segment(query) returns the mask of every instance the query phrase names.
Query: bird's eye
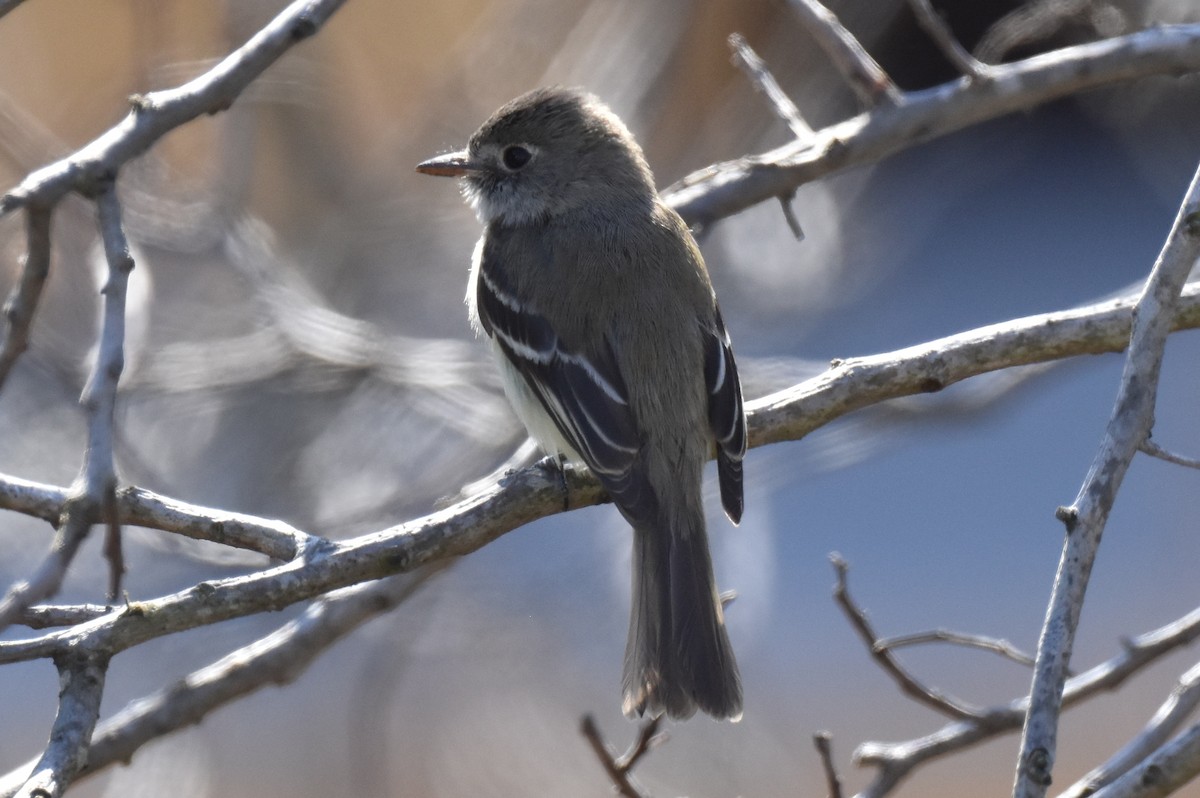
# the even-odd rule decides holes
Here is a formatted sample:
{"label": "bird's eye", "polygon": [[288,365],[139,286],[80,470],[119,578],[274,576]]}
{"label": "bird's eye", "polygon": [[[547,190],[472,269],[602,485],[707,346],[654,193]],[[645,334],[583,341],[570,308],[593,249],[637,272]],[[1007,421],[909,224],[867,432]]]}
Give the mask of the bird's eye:
{"label": "bird's eye", "polygon": [[516,171],[524,167],[532,159],[532,153],[525,147],[518,145],[513,145],[505,148],[502,154],[502,160],[505,167],[510,170]]}

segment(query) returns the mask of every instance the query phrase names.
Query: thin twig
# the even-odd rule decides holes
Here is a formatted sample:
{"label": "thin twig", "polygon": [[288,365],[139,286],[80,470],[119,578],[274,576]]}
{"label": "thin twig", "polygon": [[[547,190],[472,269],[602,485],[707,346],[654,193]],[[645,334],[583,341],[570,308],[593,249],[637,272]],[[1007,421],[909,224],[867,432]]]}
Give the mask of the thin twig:
{"label": "thin twig", "polygon": [[848,564],[838,553],[829,555],[837,576],[834,592],[834,598],[879,665],[897,684],[903,692],[919,702],[945,715],[959,719],[981,719],[985,713],[983,709],[963,702],[923,683],[903,668],[889,650],[878,645],[879,640],[864,612],[854,601],[849,594],[847,582]]}
{"label": "thin twig", "polygon": [[1047,791],[1054,763],[1063,687],[1091,569],[1111,507],[1132,459],[1151,430],[1165,341],[1171,330],[1183,286],[1200,253],[1200,167],[1193,178],[1171,230],[1136,305],[1129,348],[1114,408],[1098,452],[1072,506],[1058,511],[1067,533],[1037,652],[1029,712],[1025,722],[1013,798],[1042,798]]}
{"label": "thin twig", "polygon": [[33,172],[0,200],[0,215],[29,204],[51,205],[73,190],[88,194],[93,193],[126,163],[144,152],[168,132],[198,117],[227,109],[247,86],[296,43],[312,36],[346,0],[295,0],[245,44],[203,74],[179,87],[134,97],[129,114],[119,123],[68,157]]}
{"label": "thin twig", "polygon": [[900,104],[902,97],[901,92],[883,69],[829,9],[816,0],[789,0],[789,4],[805,27],[828,56],[866,108],[871,108],[884,104],[894,106]]}
{"label": "thin twig", "polygon": [[[850,412],[888,399],[940,391],[952,384],[981,373],[1049,361],[1068,356],[1122,351],[1129,343],[1134,298],[1127,297],[1090,306],[1004,322],[887,353],[837,361],[829,370],[804,382],[747,403],[751,445],[798,439]],[[1200,326],[1200,281],[1187,285],[1173,326],[1177,329]]]}
{"label": "thin twig", "polygon": [[782,89],[764,62],[752,48],[741,34],[735,33],[729,36],[728,43],[734,56],[733,61],[746,75],[758,92],[768,100],[775,113],[789,128],[798,140],[805,141],[811,139],[814,131],[803,118],[798,108]]}
{"label": "thin twig", "polygon": [[114,417],[118,382],[124,366],[125,306],[128,276],[134,265],[121,227],[120,210],[113,181],[97,185],[96,200],[99,226],[109,264],[108,276],[102,292],[104,299],[101,331],[93,366],[80,398],[87,420],[87,442],[81,471],[63,505],[62,515],[54,544],[42,563],[28,580],[14,584],[0,603],[0,631],[15,622],[30,605],[56,594],[80,544],[98,519],[107,515],[108,528],[104,550],[110,564],[109,599],[114,602],[119,592],[123,561],[121,556],[119,522],[115,509],[116,471],[113,457]]}
{"label": "thin twig", "polygon": [[820,758],[827,785],[827,798],[843,798],[842,786],[832,758],[832,734],[826,730],[813,734],[813,741]]}
{"label": "thin twig", "polygon": [[48,208],[31,206],[26,213],[26,250],[19,280],[13,288],[3,307],[6,327],[4,337],[0,344],[0,388],[2,388],[15,363],[28,346],[30,331],[44,285],[49,271],[51,246],[50,235],[52,214]]}
{"label": "thin twig", "polygon": [[941,629],[936,629],[879,639],[874,646],[883,650],[892,650],[903,647],[934,642],[942,642],[990,651],[1019,664],[1030,666],[1034,665],[1034,658],[1016,647],[1008,640]]}
{"label": "thin twig", "polygon": [[[321,541],[316,536],[308,535],[283,522],[186,503],[133,486],[123,486],[115,494],[117,511],[123,524],[165,531],[191,538],[261,553],[276,560],[285,561],[294,559],[307,547]],[[16,511],[52,522],[61,516],[70,497],[69,489],[30,481],[0,473],[0,508]]]}
{"label": "thin twig", "polygon": [[115,494],[117,483],[114,455],[114,419],[118,382],[124,367],[125,318],[128,277],[134,267],[134,262],[121,220],[121,210],[114,181],[105,185],[96,198],[99,226],[108,265],[108,276],[102,291],[104,298],[103,320],[95,366],[84,390],[82,403],[88,414],[88,443],[84,471],[86,490],[100,510],[100,517],[107,517],[103,551],[110,568],[108,598],[111,603],[119,597],[124,566],[119,515],[116,510]]}
{"label": "thin twig", "polygon": [[[580,730],[608,775],[619,795],[625,798],[647,798],[632,782],[628,768],[621,765],[618,758],[605,741],[593,717],[589,714],[584,716],[581,721]],[[639,733],[639,741],[649,736]],[[657,719],[649,722],[657,724]],[[645,725],[641,730],[645,732]]]}
{"label": "thin twig", "polygon": [[800,223],[795,214],[792,203],[794,199],[794,192],[785,196],[780,196],[779,199],[785,220],[790,230],[797,241],[802,241],[806,238]]}
{"label": "thin twig", "polygon": [[[867,742],[859,746],[854,755],[855,763],[877,767],[877,772],[870,784],[859,793],[858,798],[880,798],[888,794],[912,772],[926,762],[955,753],[1002,734],[1019,730],[1029,705],[1028,695],[991,709],[983,720],[954,721],[923,737],[896,743]],[[1064,692],[1063,707],[1073,706],[1100,694],[1111,692],[1171,652],[1200,640],[1200,607],[1180,618],[1125,642],[1119,654],[1068,680]]]}
{"label": "thin twig", "polygon": [[[1200,70],[1200,24],[1158,26],[1128,35],[1067,48],[1009,64],[989,66],[989,81],[954,80],[928,89],[906,93],[898,106],[881,106],[817,131],[809,143],[791,142],[771,151],[705,167],[664,190],[663,198],[691,225],[705,227],[763,201],[774,199],[816,179],[877,161],[920,143],[990,120],[1096,87],[1156,75],[1180,75]],[[803,7],[799,0],[792,0],[794,9]]]}
{"label": "thin twig", "polygon": [[1126,27],[1124,17],[1113,5],[1092,0],[1031,0],[1020,4],[1015,4],[1013,10],[998,19],[988,28],[975,48],[976,57],[988,63],[999,63],[1010,51],[1039,43],[1046,43],[1058,36],[1068,24],[1090,25],[1098,37],[1113,36],[1122,32]]}
{"label": "thin twig", "polygon": [[909,0],[909,4],[913,11],[919,24],[939,48],[943,54],[961,73],[974,80],[986,77],[988,67],[968,52],[961,44],[942,16],[935,10],[929,0]]}
{"label": "thin twig", "polygon": [[617,765],[623,772],[628,773],[633,769],[642,757],[663,740],[658,731],[661,724],[662,715],[648,719],[640,724],[638,736],[628,751],[619,758]]}
{"label": "thin twig", "polygon": [[1200,458],[1188,457],[1171,452],[1158,444],[1148,436],[1139,446],[1139,451],[1156,458],[1174,464],[1193,469],[1200,469]]}
{"label": "thin twig", "polygon": [[90,529],[95,512],[81,484],[77,483],[64,503],[63,515],[48,553],[41,563],[28,579],[14,583],[0,601],[0,630],[20,620],[28,607],[55,594],[59,588],[71,562]]}
{"label": "thin twig", "polygon": [[1117,779],[1135,767],[1166,743],[1168,739],[1194,711],[1200,704],[1200,665],[1195,665],[1182,675],[1168,698],[1159,708],[1143,730],[1106,762],[1088,773],[1063,793],[1059,798],[1085,798],[1095,795],[1101,788]]}

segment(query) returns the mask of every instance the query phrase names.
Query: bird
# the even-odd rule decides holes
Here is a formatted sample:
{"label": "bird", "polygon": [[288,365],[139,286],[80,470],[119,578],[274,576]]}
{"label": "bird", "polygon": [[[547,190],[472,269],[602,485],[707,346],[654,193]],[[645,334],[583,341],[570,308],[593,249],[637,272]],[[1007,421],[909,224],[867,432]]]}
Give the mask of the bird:
{"label": "bird", "polygon": [[743,465],[748,437],[743,397],[732,347],[701,252],[684,220],[660,198],[644,154],[625,124],[598,97],[580,89],[553,86],[530,91],[500,107],[470,138],[466,148],[420,162],[417,172],[455,178],[485,228],[473,254],[466,301],[475,333],[490,341],[507,397],[532,438],[555,462],[581,464],[595,475],[633,530],[632,599],[622,681],[622,711],[629,717],[691,718],[697,709],[717,719],[740,720],[744,694],[714,577],[702,500],[702,473],[715,454],[722,507],[736,526],[744,508]]}

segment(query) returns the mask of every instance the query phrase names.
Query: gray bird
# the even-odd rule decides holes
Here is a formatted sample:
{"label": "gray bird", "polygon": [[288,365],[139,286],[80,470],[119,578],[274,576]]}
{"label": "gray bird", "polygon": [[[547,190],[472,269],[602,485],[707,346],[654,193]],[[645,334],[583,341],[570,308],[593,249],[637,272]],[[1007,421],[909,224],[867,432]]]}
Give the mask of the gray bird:
{"label": "gray bird", "polygon": [[623,123],[594,96],[575,90],[546,87],[506,103],[473,134],[466,149],[418,164],[420,173],[463,178],[464,193],[486,228],[476,249],[466,298],[473,327],[491,340],[510,402],[532,436],[548,454],[585,465],[599,479],[634,530],[632,609],[623,673],[624,713],[687,718],[698,708],[716,718],[739,719],[742,713],[742,689],[713,575],[701,495],[703,465],[716,453],[723,508],[736,525],[743,513],[743,460],[747,439],[742,393],[730,343],[700,251],[683,220],[661,201],[641,150]]}

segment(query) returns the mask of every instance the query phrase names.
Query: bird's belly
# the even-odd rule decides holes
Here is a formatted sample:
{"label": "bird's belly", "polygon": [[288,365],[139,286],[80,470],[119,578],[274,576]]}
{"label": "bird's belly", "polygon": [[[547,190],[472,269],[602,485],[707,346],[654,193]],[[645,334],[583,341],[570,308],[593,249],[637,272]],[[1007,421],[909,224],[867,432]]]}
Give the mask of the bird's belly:
{"label": "bird's belly", "polygon": [[515,412],[532,438],[546,454],[561,457],[574,464],[584,465],[583,459],[561,433],[553,419],[546,411],[538,398],[529,387],[521,373],[511,364],[495,340],[490,340],[501,375],[504,392]]}

